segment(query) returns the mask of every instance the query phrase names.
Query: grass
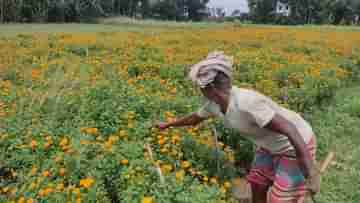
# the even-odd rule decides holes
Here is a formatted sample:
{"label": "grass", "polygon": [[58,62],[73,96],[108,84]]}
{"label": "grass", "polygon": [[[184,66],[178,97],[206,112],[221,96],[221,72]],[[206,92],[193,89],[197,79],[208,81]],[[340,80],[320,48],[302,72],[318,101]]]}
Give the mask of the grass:
{"label": "grass", "polygon": [[6,24],[0,25],[0,35],[15,35],[21,33],[30,33],[45,32],[49,33],[70,32],[111,32],[134,31],[142,31],[143,29],[133,26],[118,26],[99,24],[82,24],[73,23],[69,24]]}
{"label": "grass", "polygon": [[337,94],[334,101],[327,107],[322,110],[315,111],[310,117],[311,122],[315,129],[318,139],[321,139],[321,144],[319,147],[323,153],[327,151],[335,151],[336,155],[335,161],[330,166],[323,178],[321,193],[318,198],[319,202],[328,203],[355,203],[360,201],[360,181],[359,177],[360,173],[360,135],[360,125],[359,127],[360,119],[360,107],[359,102],[360,90],[360,86],[353,87],[340,90]]}
{"label": "grass", "polygon": [[[135,32],[164,31],[169,31],[168,27],[173,31],[177,31],[184,28],[189,29],[194,29],[214,27],[237,26],[272,28],[277,27],[288,27],[286,26],[278,25],[256,24],[250,24],[234,23],[230,22],[226,23],[210,22],[182,22],[170,21],[148,20],[140,20],[124,17],[113,17],[111,18],[100,18],[96,20],[97,23],[84,24],[80,23],[39,24],[0,24],[0,36],[3,35],[7,36],[22,33],[32,33],[43,32],[47,33],[72,32],[122,32],[126,31]],[[355,32],[360,31],[360,26],[344,26],[322,25],[321,26],[315,25],[298,25],[291,28],[305,29],[303,28],[310,29],[328,31]]]}
{"label": "grass", "polygon": [[97,19],[98,23],[80,24],[81,23],[52,24],[0,24],[0,35],[12,35],[22,33],[32,33],[43,32],[47,33],[72,32],[122,32],[126,31],[135,32],[163,31],[168,31],[168,28],[172,28],[172,31],[185,28],[189,29],[198,28],[219,27],[228,25],[232,25],[229,23],[203,22],[181,22],[169,21],[147,20],[138,20],[129,18],[121,17],[113,17],[115,18]]}

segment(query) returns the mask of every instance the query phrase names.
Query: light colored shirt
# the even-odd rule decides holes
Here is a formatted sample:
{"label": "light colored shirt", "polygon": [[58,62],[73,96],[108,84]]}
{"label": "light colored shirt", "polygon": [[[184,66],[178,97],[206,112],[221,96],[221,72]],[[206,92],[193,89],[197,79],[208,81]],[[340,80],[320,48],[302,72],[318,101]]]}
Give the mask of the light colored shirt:
{"label": "light colored shirt", "polygon": [[255,91],[239,88],[233,86],[230,93],[230,100],[225,114],[221,112],[219,105],[212,101],[205,99],[205,104],[201,107],[197,113],[200,117],[205,118],[213,116],[219,117],[224,120],[225,127],[232,128],[238,131],[245,137],[254,142],[257,146],[265,148],[274,154],[290,151],[294,152],[294,149],[287,137],[282,134],[264,128],[273,118],[275,114],[281,115],[282,116],[293,123],[304,140],[306,144],[309,143],[313,135],[313,131],[310,125],[298,114],[279,105],[270,98]]}

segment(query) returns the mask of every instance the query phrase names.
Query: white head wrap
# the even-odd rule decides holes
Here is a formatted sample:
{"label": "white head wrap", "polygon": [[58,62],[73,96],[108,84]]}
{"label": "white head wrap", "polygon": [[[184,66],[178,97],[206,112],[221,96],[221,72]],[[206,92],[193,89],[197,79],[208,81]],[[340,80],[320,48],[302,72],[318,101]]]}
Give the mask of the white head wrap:
{"label": "white head wrap", "polygon": [[207,58],[200,62],[192,66],[190,71],[189,76],[191,80],[202,88],[206,87],[209,84],[213,82],[216,76],[220,71],[230,78],[232,77],[232,70],[233,60],[232,58],[227,56],[222,52],[211,52],[207,57]]}

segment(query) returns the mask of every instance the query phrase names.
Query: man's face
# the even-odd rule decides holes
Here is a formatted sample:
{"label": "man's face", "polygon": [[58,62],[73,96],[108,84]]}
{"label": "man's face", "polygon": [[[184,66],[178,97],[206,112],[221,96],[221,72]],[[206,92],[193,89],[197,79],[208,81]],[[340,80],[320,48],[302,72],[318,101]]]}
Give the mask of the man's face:
{"label": "man's face", "polygon": [[208,99],[212,101],[216,102],[218,96],[216,88],[212,87],[214,86],[209,85],[204,88],[201,88],[201,91],[204,96]]}

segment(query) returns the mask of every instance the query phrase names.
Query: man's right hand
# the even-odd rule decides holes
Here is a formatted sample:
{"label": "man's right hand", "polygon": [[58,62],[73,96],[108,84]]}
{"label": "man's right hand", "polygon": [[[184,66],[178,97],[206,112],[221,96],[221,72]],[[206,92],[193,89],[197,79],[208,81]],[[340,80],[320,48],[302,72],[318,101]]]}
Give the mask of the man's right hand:
{"label": "man's right hand", "polygon": [[161,130],[165,130],[165,129],[169,128],[168,124],[164,122],[159,122],[155,124],[155,127]]}
{"label": "man's right hand", "polygon": [[313,195],[315,195],[320,192],[321,178],[321,177],[320,173],[318,169],[314,167],[311,171],[309,176],[306,181],[306,185],[308,189],[311,193]]}

